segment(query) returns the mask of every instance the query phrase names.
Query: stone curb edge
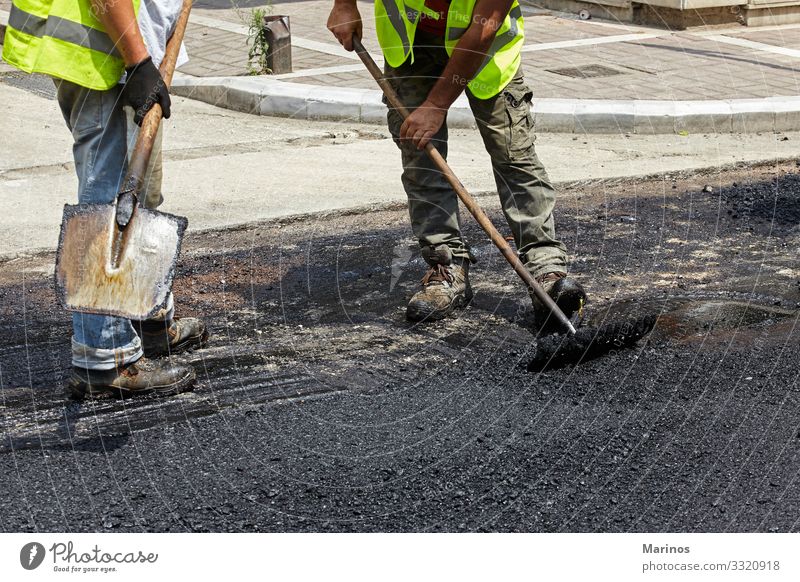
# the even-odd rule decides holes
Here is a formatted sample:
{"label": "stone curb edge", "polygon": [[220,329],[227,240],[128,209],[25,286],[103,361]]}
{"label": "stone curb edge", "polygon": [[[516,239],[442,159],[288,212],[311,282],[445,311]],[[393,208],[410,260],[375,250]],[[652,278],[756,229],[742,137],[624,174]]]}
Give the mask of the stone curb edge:
{"label": "stone curb edge", "polygon": [[[536,131],[557,133],[654,134],[705,133],[749,133],[800,130],[800,96],[768,97],[770,98],[694,101],[555,99],[538,99],[533,103]],[[230,109],[253,114],[286,117],[308,120],[336,120],[360,123],[385,124],[386,109],[378,90],[329,87],[288,82],[262,77],[191,77],[187,75],[176,75],[171,90],[174,94]],[[466,97],[462,95],[448,112],[448,126],[453,127],[476,127]]]}

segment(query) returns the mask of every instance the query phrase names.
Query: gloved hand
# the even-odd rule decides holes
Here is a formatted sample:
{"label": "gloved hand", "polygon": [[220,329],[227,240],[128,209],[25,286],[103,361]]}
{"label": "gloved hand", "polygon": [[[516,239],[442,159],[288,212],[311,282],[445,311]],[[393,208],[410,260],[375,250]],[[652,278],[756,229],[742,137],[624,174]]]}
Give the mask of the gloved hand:
{"label": "gloved hand", "polygon": [[165,119],[170,117],[170,109],[171,101],[168,89],[159,71],[149,57],[135,65],[126,68],[127,76],[121,94],[122,103],[133,108],[135,114],[134,119],[137,125],[141,126],[142,121],[147,112],[152,108],[155,103],[160,104]]}

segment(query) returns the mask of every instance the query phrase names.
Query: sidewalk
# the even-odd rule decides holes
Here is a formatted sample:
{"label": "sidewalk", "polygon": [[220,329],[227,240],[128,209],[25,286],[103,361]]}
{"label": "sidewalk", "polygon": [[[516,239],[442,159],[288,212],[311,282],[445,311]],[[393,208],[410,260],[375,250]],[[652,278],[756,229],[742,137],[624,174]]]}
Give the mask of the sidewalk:
{"label": "sidewalk", "polygon": [[[697,29],[678,32],[599,20],[582,21],[574,17],[525,6],[526,41],[522,67],[536,98],[535,111],[538,131],[589,133],[726,133],[800,130],[800,82],[796,76],[800,60],[800,24],[757,28],[737,27]],[[173,93],[243,112],[308,119],[327,119],[382,124],[386,115],[379,91],[355,54],[343,51],[325,27],[332,0],[252,0],[237,4],[231,0],[197,0],[185,39],[191,57],[175,80]],[[248,29],[253,7],[263,6],[273,14],[287,15],[291,18],[293,73],[283,75],[248,76]],[[358,3],[364,22],[365,45],[379,58],[371,1]],[[448,123],[454,127],[472,127],[473,120],[464,97],[451,110]],[[6,20],[11,0],[0,0],[0,26]]]}
{"label": "sidewalk", "polygon": [[[679,32],[596,20],[582,21],[567,14],[558,14],[525,6],[526,45],[523,50],[523,70],[536,98],[537,131],[589,133],[729,133],[800,129],[800,84],[796,73],[800,62],[800,25],[756,28],[713,28]],[[311,119],[322,118],[382,124],[386,113],[375,84],[354,54],[343,52],[325,27],[331,0],[275,0],[270,12],[290,16],[293,39],[293,73],[285,75],[253,77],[247,75],[247,22],[251,8],[233,9],[229,0],[199,0],[195,5],[187,43],[193,60],[180,70],[186,75],[176,82],[176,93],[244,112]],[[359,2],[366,46],[378,57],[372,2]],[[448,120],[453,127],[472,127],[473,121],[465,99],[458,100]]]}

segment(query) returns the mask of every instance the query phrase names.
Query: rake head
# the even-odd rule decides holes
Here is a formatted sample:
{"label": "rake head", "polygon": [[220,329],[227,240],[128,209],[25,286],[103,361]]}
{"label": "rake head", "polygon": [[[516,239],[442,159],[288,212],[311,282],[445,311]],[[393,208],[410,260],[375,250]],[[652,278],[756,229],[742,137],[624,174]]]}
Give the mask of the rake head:
{"label": "rake head", "polygon": [[640,317],[598,327],[580,327],[574,335],[564,334],[555,334],[546,336],[538,340],[536,353],[528,364],[528,371],[539,372],[572,364],[578,364],[601,356],[611,352],[631,346],[650,332],[656,324],[657,315],[651,314]]}

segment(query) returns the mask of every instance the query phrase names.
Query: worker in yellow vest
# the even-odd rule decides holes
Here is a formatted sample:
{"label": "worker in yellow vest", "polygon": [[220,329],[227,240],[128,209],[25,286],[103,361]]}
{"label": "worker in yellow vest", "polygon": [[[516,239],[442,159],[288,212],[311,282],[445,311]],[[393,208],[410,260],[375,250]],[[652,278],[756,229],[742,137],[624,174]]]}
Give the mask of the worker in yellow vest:
{"label": "worker in yellow vest", "polygon": [[[422,289],[411,298],[406,311],[410,320],[438,319],[467,304],[472,295],[468,275],[469,267],[475,260],[461,233],[456,194],[422,149],[431,141],[446,159],[448,135],[446,121],[448,109],[465,89],[486,150],[490,154],[500,200],[523,263],[568,316],[580,310],[587,297],[580,284],[567,276],[567,255],[565,245],[556,238],[553,217],[555,191],[534,149],[531,92],[524,82],[520,65],[524,34],[523,14],[517,0],[374,0],[377,35],[385,60],[385,75],[411,114],[404,122],[397,110],[388,110],[388,127],[402,153],[402,182],[408,197],[412,228],[429,268],[422,280]],[[355,0],[335,0],[327,25],[346,50],[353,50],[352,36],[362,37],[362,22]],[[535,295],[531,295],[536,310],[545,311]]]}
{"label": "worker in yellow vest", "polygon": [[[57,87],[58,103],[74,140],[73,153],[79,184],[79,203],[112,203],[126,171],[128,148],[128,121],[124,107],[132,109],[134,122],[138,125],[155,103],[159,103],[166,119],[170,117],[170,96],[153,57],[163,57],[168,34],[164,32],[176,22],[181,9],[181,0],[141,0],[108,0],[13,0],[3,46],[3,60],[28,73],[43,73],[53,77]],[[174,318],[171,295],[167,306],[156,319],[134,323],[124,318],[78,313],[73,314],[72,363],[69,386],[75,396],[105,396],[110,394],[177,393],[190,388],[196,380],[192,367],[156,358],[205,344],[208,336],[205,326],[198,318]],[[143,37],[142,30],[148,31],[148,44]]]}

